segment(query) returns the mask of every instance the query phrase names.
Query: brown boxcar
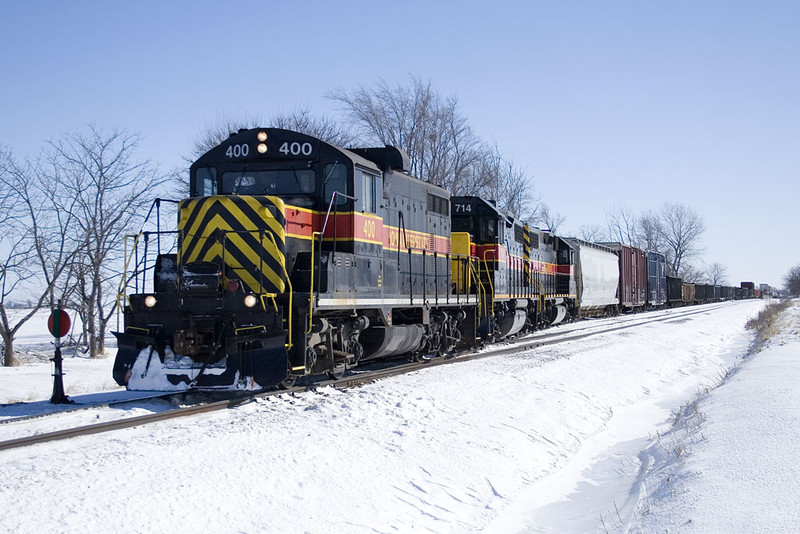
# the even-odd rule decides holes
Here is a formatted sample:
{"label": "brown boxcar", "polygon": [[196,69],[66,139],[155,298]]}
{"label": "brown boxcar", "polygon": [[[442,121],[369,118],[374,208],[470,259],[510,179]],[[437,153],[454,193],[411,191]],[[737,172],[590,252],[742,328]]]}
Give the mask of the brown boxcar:
{"label": "brown boxcar", "polygon": [[643,250],[620,243],[603,243],[601,244],[614,250],[618,257],[620,274],[618,291],[621,308],[628,311],[644,307],[646,303],[647,291],[647,279],[648,279],[646,254]]}
{"label": "brown boxcar", "polygon": [[695,284],[683,283],[682,288],[682,300],[684,304],[693,304],[696,296],[695,293],[696,288]]}

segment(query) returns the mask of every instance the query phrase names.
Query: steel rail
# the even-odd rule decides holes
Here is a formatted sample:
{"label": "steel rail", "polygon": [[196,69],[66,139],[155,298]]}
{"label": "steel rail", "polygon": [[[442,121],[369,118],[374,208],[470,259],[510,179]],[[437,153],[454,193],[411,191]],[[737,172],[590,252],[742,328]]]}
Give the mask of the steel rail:
{"label": "steel rail", "polygon": [[[55,416],[63,415],[96,408],[105,408],[117,406],[149,400],[163,399],[168,400],[173,397],[177,397],[186,394],[186,391],[161,393],[126,399],[122,399],[92,404],[93,403],[84,404],[80,403],[72,404],[65,404],[63,409],[49,412],[28,415],[12,416],[0,420],[0,425],[8,424]],[[4,405],[7,406],[14,406],[14,404]]]}

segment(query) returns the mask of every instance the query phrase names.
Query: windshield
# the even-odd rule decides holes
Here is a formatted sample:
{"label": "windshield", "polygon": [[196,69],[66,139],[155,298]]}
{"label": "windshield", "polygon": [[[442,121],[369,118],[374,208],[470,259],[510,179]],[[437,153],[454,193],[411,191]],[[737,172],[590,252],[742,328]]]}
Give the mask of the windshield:
{"label": "windshield", "polygon": [[480,244],[495,243],[497,235],[496,231],[497,223],[495,219],[487,217],[452,217],[452,232],[469,232],[476,243]]}
{"label": "windshield", "polygon": [[306,195],[315,193],[315,172],[310,169],[286,169],[282,170],[268,170],[225,172],[222,178],[222,194],[259,195]]}

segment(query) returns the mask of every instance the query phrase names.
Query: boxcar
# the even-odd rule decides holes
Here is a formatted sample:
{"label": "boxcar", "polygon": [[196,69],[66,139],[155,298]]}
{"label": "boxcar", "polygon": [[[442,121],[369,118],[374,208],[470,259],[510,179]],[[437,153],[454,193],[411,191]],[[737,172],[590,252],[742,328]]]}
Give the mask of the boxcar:
{"label": "boxcar", "polygon": [[630,311],[642,308],[646,305],[648,272],[646,255],[643,250],[620,243],[600,243],[615,252],[618,258],[619,268],[619,304],[623,310]]}
{"label": "boxcar", "polygon": [[666,304],[668,297],[666,269],[666,260],[664,255],[656,252],[647,252],[647,302],[650,307],[659,307]]}

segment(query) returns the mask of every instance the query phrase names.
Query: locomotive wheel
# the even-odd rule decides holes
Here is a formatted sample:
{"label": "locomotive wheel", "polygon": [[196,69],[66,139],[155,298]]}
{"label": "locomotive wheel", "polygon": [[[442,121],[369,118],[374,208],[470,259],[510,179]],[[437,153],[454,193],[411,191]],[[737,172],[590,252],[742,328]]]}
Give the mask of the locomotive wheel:
{"label": "locomotive wheel", "polygon": [[327,371],[328,377],[333,380],[337,380],[341,379],[344,375],[346,368],[346,362],[342,359],[337,359],[334,363],[333,368]]}
{"label": "locomotive wheel", "polygon": [[295,384],[297,379],[296,375],[289,374],[285,379],[278,384],[278,389],[284,390],[292,388]]}

